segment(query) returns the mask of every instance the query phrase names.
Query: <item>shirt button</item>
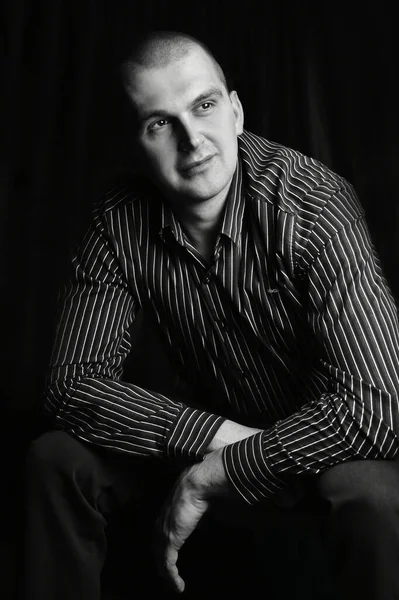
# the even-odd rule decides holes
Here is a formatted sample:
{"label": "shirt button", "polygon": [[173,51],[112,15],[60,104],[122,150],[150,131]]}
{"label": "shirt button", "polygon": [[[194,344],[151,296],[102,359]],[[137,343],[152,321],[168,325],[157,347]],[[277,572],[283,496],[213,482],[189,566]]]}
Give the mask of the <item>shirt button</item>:
{"label": "shirt button", "polygon": [[209,284],[211,277],[211,276],[208,272],[208,275],[207,273],[203,279],[203,284],[207,285],[208,284]]}
{"label": "shirt button", "polygon": [[227,330],[228,328],[228,324],[225,320],[221,319],[219,321],[219,325],[222,330]]}
{"label": "shirt button", "polygon": [[246,369],[240,369],[240,374],[245,378],[249,378],[250,374],[250,372]]}

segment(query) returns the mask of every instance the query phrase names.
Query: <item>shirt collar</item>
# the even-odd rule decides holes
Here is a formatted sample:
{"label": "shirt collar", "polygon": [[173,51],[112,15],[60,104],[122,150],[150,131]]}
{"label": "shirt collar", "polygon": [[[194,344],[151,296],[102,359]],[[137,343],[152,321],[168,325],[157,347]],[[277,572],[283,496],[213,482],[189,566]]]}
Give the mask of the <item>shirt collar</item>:
{"label": "shirt collar", "polygon": [[220,229],[220,233],[228,237],[237,245],[241,233],[244,208],[245,202],[243,184],[242,166],[240,157],[238,157],[236,169],[231,183],[226,202],[223,218]]}
{"label": "shirt collar", "polygon": [[278,152],[281,152],[282,146],[252,133],[246,130],[238,137],[239,154],[241,159],[243,171],[245,175],[245,185],[247,193],[251,196],[275,205],[275,193],[271,192],[268,179],[273,172],[272,164]]}
{"label": "shirt collar", "polygon": [[171,208],[165,201],[161,201],[161,225],[159,233],[163,241],[166,242],[168,241],[168,236],[172,235],[180,245],[184,245],[184,239],[183,230],[179,222],[175,216]]}

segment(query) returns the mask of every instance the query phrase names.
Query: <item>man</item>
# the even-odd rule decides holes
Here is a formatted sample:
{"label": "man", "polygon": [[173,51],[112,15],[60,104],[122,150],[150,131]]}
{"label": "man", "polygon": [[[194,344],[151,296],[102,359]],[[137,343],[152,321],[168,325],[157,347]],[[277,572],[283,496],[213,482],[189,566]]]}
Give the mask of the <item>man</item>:
{"label": "man", "polygon": [[[229,91],[221,68],[203,45],[184,34],[158,32],[143,39],[123,66],[123,81],[134,113],[138,174],[133,180],[112,188],[95,208],[92,225],[74,259],[71,280],[64,297],[53,354],[45,407],[54,418],[54,429],[33,442],[27,461],[27,580],[31,598],[69,598],[77,588],[82,598],[99,598],[99,576],[105,553],[104,527],[115,495],[124,499],[132,495],[132,480],[143,467],[149,477],[154,464],[175,466],[179,474],[159,518],[157,544],[160,567],[178,592],[185,588],[177,567],[178,551],[217,497],[227,505],[231,497],[259,507],[292,506],[311,488],[329,507],[329,542],[341,598],[383,599],[399,597],[396,561],[399,554],[398,371],[398,324],[395,306],[367,232],[363,212],[349,183],[315,160],[243,130],[243,110],[236,91]],[[195,398],[187,396],[184,402],[121,380],[123,364],[130,350],[130,326],[140,308],[154,325],[178,373],[196,390]]]}

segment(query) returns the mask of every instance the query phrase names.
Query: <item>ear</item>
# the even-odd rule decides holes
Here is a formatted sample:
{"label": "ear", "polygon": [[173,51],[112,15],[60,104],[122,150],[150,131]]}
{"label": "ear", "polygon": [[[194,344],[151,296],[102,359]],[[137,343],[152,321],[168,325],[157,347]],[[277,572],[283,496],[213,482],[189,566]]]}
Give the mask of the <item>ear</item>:
{"label": "ear", "polygon": [[236,131],[237,135],[241,135],[243,133],[244,121],[244,113],[242,105],[240,100],[236,91],[232,90],[229,95],[232,104],[235,117],[235,121]]}

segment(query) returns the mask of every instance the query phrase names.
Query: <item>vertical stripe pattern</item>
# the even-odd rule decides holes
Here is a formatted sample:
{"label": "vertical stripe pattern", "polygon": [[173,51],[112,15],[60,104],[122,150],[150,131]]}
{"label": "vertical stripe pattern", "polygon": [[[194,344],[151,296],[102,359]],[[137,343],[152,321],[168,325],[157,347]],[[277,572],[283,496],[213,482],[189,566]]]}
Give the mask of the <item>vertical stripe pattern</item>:
{"label": "vertical stripe pattern", "polygon": [[[365,216],[351,185],[317,161],[246,131],[239,139],[239,158],[212,260],[208,265],[193,247],[169,207],[149,186],[146,191],[126,181],[110,190],[95,206],[92,224],[72,261],[71,275],[62,296],[58,326],[49,370],[45,407],[57,425],[83,441],[126,454],[199,461],[224,418],[262,428],[262,433],[224,448],[223,459],[230,482],[248,503],[277,499],[293,475],[314,475],[342,461],[363,458],[393,458],[398,452],[399,415],[398,410],[399,333],[396,308],[366,227]],[[201,405],[185,403],[122,380],[123,364],[130,350],[130,327],[139,309],[155,324],[169,356],[180,376],[197,390]]]}

